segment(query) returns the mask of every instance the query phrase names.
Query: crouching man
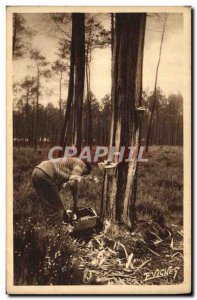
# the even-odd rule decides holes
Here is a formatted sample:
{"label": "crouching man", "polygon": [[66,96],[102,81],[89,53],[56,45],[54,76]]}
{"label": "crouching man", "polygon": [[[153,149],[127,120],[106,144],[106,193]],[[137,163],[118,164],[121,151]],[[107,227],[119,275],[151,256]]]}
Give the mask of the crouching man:
{"label": "crouching man", "polygon": [[74,202],[73,216],[71,217],[74,219],[76,218],[77,202],[78,198],[77,191],[77,182],[80,182],[83,175],[89,175],[91,171],[91,165],[77,158],[71,157],[65,158],[60,158],[44,161],[34,168],[32,175],[32,181],[35,188],[40,198],[43,211],[45,215],[46,219],[47,226],[54,226],[62,224],[63,216],[65,212],[64,208],[63,203],[60,196],[60,190],[69,184],[73,198]]}

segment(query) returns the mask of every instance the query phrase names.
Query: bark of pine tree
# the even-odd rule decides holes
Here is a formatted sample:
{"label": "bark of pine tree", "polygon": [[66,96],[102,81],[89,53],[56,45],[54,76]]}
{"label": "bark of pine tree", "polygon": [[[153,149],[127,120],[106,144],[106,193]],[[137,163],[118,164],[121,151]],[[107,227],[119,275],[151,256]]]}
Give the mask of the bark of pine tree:
{"label": "bark of pine tree", "polygon": [[[136,214],[135,209],[136,196],[137,188],[137,184],[138,162],[138,155],[140,147],[141,133],[141,117],[136,111],[134,107],[133,114],[133,118],[132,116],[133,124],[131,130],[131,139],[130,141],[132,145],[135,145],[136,149],[135,157],[133,159],[128,165],[128,169],[127,180],[124,198],[123,203],[123,210],[122,219],[125,224],[133,228]],[[135,107],[141,106],[142,92],[142,78],[143,58],[144,40],[145,32],[146,16],[144,15],[138,20],[139,24],[139,32],[137,62],[136,68],[135,85],[135,92],[134,96],[135,98],[134,102]]]}
{"label": "bark of pine tree", "polygon": [[38,129],[39,113],[39,103],[40,87],[40,70],[38,64],[37,67],[37,81],[36,98],[36,115],[35,128],[34,145],[34,151],[38,150],[37,149],[37,144],[38,140],[37,142],[38,136]]}
{"label": "bark of pine tree", "polygon": [[74,102],[74,120],[75,124],[74,141],[75,146],[79,149],[81,148],[82,142],[82,117],[83,101],[84,91],[85,69],[85,15],[82,13],[75,13],[73,19],[75,30],[74,40],[75,46],[75,79]]}
{"label": "bark of pine tree", "polygon": [[86,123],[86,145],[90,146],[90,150],[92,146],[92,103],[91,95],[90,78],[90,66],[88,61],[88,57],[87,57],[85,69],[86,73],[86,77],[87,95],[87,110],[86,114],[87,118]]}
{"label": "bark of pine tree", "polygon": [[13,32],[12,47],[12,51],[14,57],[15,54],[16,43],[17,37],[17,33],[18,19],[18,15],[19,14],[15,13],[13,15]]}
{"label": "bark of pine tree", "polygon": [[[67,99],[65,115],[64,118],[64,122],[62,127],[60,141],[60,145],[64,148],[66,144],[68,141],[69,132],[68,129],[69,121],[71,113],[71,109],[73,100],[74,90],[74,72],[75,58],[75,54],[74,33],[75,27],[74,29],[73,15],[72,13],[72,36],[71,41],[70,60],[70,74],[69,78],[68,95]],[[62,151],[60,151],[58,156],[62,156]]]}
{"label": "bark of pine tree", "polygon": [[28,125],[28,142],[30,146],[31,144],[31,124],[30,120],[29,107],[29,90],[27,87],[26,94],[26,109],[25,107],[27,121]]}
{"label": "bark of pine tree", "polygon": [[59,87],[59,134],[60,132],[59,136],[59,140],[61,138],[62,122],[62,71],[60,71]]}
{"label": "bark of pine tree", "polygon": [[[143,54],[146,14],[127,14],[116,14],[115,33],[112,70],[112,116],[110,144],[115,146],[116,151],[119,151],[121,146],[128,146],[135,145],[137,149],[136,154],[138,154],[140,143],[140,118],[135,107],[141,106],[142,88],[142,76]],[[137,179],[137,157],[127,165],[119,162],[118,167],[105,172],[103,188],[102,218],[114,221],[122,221],[127,225],[132,227],[135,219],[135,203]]]}

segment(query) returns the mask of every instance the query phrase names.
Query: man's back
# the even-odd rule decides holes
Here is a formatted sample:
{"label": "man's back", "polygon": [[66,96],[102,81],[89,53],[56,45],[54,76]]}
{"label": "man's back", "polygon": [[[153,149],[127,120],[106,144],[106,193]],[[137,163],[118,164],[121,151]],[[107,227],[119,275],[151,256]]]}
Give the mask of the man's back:
{"label": "man's back", "polygon": [[44,161],[40,163],[37,167],[37,168],[41,169],[56,182],[59,187],[65,182],[72,179],[79,181],[81,180],[81,176],[83,171],[84,171],[85,166],[84,162],[79,159],[80,158],[71,157],[67,157],[65,158],[60,158]]}

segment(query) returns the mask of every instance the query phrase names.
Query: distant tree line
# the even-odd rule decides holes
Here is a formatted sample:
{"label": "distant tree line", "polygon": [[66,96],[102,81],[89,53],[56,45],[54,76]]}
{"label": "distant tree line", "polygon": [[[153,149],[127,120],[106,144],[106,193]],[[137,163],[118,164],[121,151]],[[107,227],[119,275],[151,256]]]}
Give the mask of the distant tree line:
{"label": "distant tree line", "polygon": [[[159,88],[157,90],[157,99],[155,107],[155,113],[153,117],[153,124],[150,139],[150,145],[182,145],[183,141],[183,99],[181,94],[171,94],[167,98]],[[35,126],[36,118],[36,92],[34,78],[26,78],[21,84],[20,88],[23,90],[22,96],[14,101],[13,120],[13,129],[14,145],[21,144],[32,146],[34,145],[35,135],[36,130]],[[49,103],[45,106],[39,103],[38,112],[37,132],[39,145],[58,145],[60,137],[61,127],[65,113],[66,101],[61,99],[61,105],[56,107],[53,103]],[[107,95],[99,101],[91,92],[92,141],[92,145],[109,145],[111,117],[111,95]],[[142,130],[141,136],[143,145],[146,139],[150,116],[153,98],[153,92],[143,92],[143,105],[146,109],[143,119]],[[88,145],[88,138],[87,136],[89,128],[88,119],[87,115],[89,114],[88,106],[89,104],[86,96],[83,107],[82,132],[82,145]],[[72,145],[72,121],[69,124],[69,131],[68,144]]]}
{"label": "distant tree line", "polygon": [[[183,145],[183,98],[181,94],[171,94],[167,97],[165,96],[160,88],[157,88],[156,93],[156,98],[155,109],[152,122],[152,127],[150,135],[150,145]],[[141,135],[144,142],[145,142],[147,137],[148,129],[150,123],[151,109],[153,104],[154,96],[154,92],[150,92],[148,96],[144,91],[143,96],[143,105],[146,109],[146,113],[144,114],[142,127],[142,131]]]}
{"label": "distant tree line", "polygon": [[[36,123],[36,95],[29,91],[24,94],[19,100],[15,100],[13,114],[13,131],[14,145],[34,146],[36,130],[35,121]],[[59,145],[60,137],[60,127],[63,121],[66,107],[66,101],[62,101],[61,110],[51,102],[44,106],[39,103],[38,112],[37,133],[38,139],[38,143],[40,146],[49,145]],[[109,95],[107,95],[100,101],[97,100],[93,94],[91,94],[91,98],[92,134],[92,145],[108,145],[109,141],[111,114],[111,99]],[[88,104],[87,97],[84,102],[83,110],[82,131],[82,145],[88,145],[87,129],[87,114],[90,112],[87,110]],[[73,123],[71,118],[69,125],[68,145],[72,145],[72,137]]]}

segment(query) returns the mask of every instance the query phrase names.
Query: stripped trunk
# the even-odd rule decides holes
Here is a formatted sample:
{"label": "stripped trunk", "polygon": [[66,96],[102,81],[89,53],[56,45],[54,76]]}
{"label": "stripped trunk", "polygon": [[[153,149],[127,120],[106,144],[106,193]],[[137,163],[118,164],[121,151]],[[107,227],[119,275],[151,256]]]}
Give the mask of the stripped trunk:
{"label": "stripped trunk", "polygon": [[113,71],[112,82],[112,119],[110,144],[115,146],[116,151],[120,151],[121,146],[126,146],[136,145],[136,158],[127,164],[123,163],[119,163],[117,167],[113,169],[107,169],[105,176],[103,194],[103,210],[108,207],[109,213],[107,210],[102,212],[103,219],[109,218],[112,221],[122,221],[127,225],[133,227],[135,216],[135,202],[137,179],[137,159],[140,143],[140,117],[136,108],[141,105],[142,87],[142,75],[143,53],[146,14],[116,14],[116,20],[112,67]]}

